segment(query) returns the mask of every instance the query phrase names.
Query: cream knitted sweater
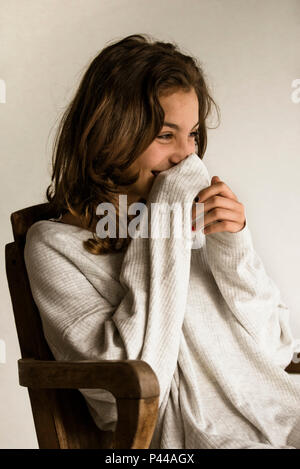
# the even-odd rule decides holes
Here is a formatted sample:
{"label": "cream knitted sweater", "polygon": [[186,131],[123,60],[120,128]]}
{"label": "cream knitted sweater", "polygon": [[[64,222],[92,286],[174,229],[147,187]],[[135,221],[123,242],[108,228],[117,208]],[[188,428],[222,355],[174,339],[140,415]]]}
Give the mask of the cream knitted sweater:
{"label": "cream knitted sweater", "polygon": [[[205,236],[202,231],[191,232],[191,216],[178,218],[171,211],[171,227],[182,223],[183,236],[166,238],[142,237],[132,239],[125,253],[117,253],[95,256],[84,250],[81,242],[92,235],[87,230],[50,220],[36,222],[28,231],[25,249],[25,260],[33,295],[40,312],[46,339],[56,360],[139,359],[148,362],[156,374],[160,385],[159,414],[150,448],[192,449],[233,448],[300,448],[300,387],[284,369],[289,364],[298,345],[290,330],[288,308],[282,301],[278,288],[268,276],[259,257],[254,249],[248,224],[238,233],[221,232]],[[193,200],[200,190],[210,185],[210,179],[205,165],[198,155],[192,154],[177,165],[157,176],[147,201],[149,228],[161,223],[158,215],[149,216],[151,203],[188,203],[192,207]],[[109,392],[101,390],[81,390],[97,425],[104,430],[114,430],[117,417],[115,398]],[[144,210],[141,219],[141,227],[147,218]]]}

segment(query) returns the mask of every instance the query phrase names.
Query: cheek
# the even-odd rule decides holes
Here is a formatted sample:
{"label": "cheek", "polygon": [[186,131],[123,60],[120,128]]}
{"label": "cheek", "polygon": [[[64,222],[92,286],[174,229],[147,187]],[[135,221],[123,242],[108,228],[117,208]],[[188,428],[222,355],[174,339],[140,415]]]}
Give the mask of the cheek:
{"label": "cheek", "polygon": [[146,167],[150,169],[156,168],[161,166],[161,163],[165,161],[167,157],[167,149],[165,148],[161,145],[153,143],[151,149],[149,148],[150,151],[148,152],[144,161],[144,167]]}

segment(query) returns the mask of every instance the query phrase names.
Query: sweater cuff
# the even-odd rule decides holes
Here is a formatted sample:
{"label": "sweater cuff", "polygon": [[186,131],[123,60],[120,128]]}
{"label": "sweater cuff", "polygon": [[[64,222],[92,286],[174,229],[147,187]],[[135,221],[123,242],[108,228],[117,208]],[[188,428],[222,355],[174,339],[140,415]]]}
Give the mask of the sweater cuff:
{"label": "sweater cuff", "polygon": [[[160,218],[154,215],[151,223],[155,232],[166,232],[169,226],[171,230],[174,229],[170,234],[171,238],[183,236],[188,243],[187,247],[190,248],[196,236],[192,230],[192,207],[194,199],[199,192],[210,185],[208,173],[204,164],[200,158],[196,153],[193,153],[178,164],[168,170],[159,173],[154,182],[147,200],[147,206],[150,211],[152,220],[153,209],[153,205],[164,207],[166,205],[173,209],[174,207],[180,210],[178,219],[172,212],[172,221],[164,216]],[[197,243],[197,247],[202,246],[205,242],[204,235],[200,235]],[[164,224],[166,220],[166,228],[162,228]],[[176,232],[176,229],[181,230]]]}
{"label": "sweater cuff", "polygon": [[147,202],[150,203],[167,202],[171,203],[180,202],[188,202],[192,203],[197,194],[204,188],[210,185],[208,173],[204,164],[200,158],[196,153],[190,155],[175,166],[167,170],[162,172],[157,175],[150,192]]}
{"label": "sweater cuff", "polygon": [[229,247],[235,247],[239,248],[248,247],[253,247],[253,243],[252,236],[250,230],[248,226],[248,221],[246,216],[246,224],[242,230],[235,233],[225,231],[225,232],[212,233],[206,235],[206,240],[210,240],[219,241]]}

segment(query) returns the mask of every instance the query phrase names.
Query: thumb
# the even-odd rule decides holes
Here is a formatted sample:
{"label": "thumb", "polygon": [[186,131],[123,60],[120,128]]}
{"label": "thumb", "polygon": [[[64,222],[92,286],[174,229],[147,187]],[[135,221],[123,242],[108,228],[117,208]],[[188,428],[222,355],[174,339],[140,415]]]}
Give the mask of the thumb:
{"label": "thumb", "polygon": [[213,176],[211,179],[211,184],[213,184],[217,182],[219,182],[222,180],[217,176]]}

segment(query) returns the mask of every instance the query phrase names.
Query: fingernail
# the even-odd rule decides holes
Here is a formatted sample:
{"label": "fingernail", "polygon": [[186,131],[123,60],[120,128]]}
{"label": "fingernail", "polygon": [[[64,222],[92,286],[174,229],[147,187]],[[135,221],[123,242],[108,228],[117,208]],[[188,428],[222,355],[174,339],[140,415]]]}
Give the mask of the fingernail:
{"label": "fingernail", "polygon": [[195,231],[195,227],[193,226],[192,225],[192,230]]}

